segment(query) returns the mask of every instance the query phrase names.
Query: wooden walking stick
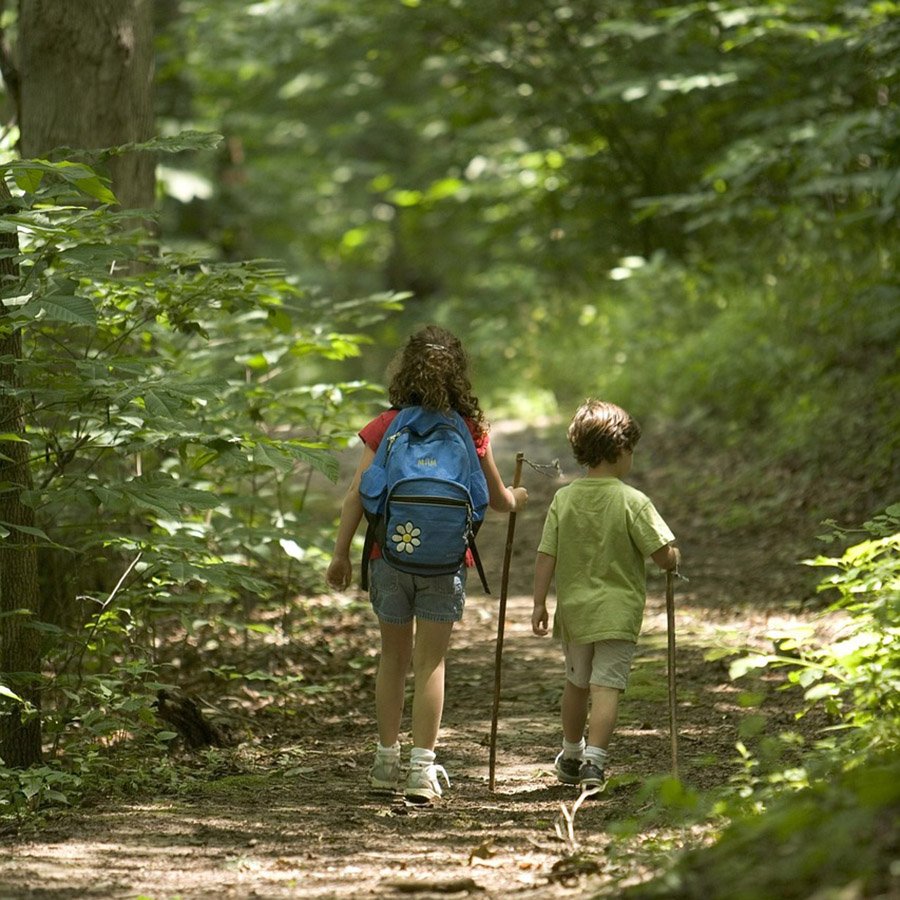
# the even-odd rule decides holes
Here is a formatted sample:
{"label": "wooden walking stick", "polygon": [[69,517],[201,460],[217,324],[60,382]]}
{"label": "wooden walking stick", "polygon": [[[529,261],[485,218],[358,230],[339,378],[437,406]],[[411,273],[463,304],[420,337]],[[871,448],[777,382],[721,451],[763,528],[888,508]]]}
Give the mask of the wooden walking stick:
{"label": "wooden walking stick", "polygon": [[[489,791],[494,792],[495,783],[496,739],[497,735],[501,682],[501,668],[509,574],[516,520],[516,511],[511,511],[509,517],[503,565],[498,613],[498,630],[495,659],[495,677],[489,757]],[[516,456],[513,484],[514,488],[519,486],[525,453],[519,452]]]}
{"label": "wooden walking stick", "polygon": [[672,774],[676,779],[678,776],[678,759],[676,713],[675,649],[674,583],[676,576],[676,570],[668,570],[666,574],[666,597],[668,648],[668,684],[669,724],[671,747],[671,762]]}

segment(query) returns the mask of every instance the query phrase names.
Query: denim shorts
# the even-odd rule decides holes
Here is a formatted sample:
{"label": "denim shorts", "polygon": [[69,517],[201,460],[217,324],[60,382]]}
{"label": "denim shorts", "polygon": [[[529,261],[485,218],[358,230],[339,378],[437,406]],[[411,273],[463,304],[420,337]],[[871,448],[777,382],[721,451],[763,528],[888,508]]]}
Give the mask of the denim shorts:
{"label": "denim shorts", "polygon": [[369,561],[369,580],[371,605],[379,619],[387,623],[404,624],[415,618],[438,622],[459,622],[462,618],[465,600],[466,569],[464,564],[455,574],[435,576],[419,576],[402,572],[390,566],[383,559],[377,558]]}
{"label": "denim shorts", "polygon": [[584,644],[562,643],[565,659],[567,680],[578,687],[585,688],[592,685],[614,688],[622,691],[626,688],[632,661],[636,648],[636,642],[624,640],[603,640],[592,643]]}

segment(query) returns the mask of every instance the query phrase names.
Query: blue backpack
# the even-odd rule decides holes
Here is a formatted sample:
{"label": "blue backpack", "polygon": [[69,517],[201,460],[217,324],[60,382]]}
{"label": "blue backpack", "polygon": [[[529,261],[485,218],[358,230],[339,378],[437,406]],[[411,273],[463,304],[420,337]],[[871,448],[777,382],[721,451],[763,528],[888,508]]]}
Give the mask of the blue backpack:
{"label": "blue backpack", "polygon": [[403,572],[428,576],[452,574],[464,563],[467,548],[471,550],[485,590],[489,591],[473,538],[484,517],[488,504],[488,489],[471,433],[461,415],[454,411],[447,414],[417,406],[402,408],[388,427],[371,464],[361,476],[359,491],[368,526],[363,554],[361,583],[364,589],[368,587],[367,568],[373,542],[377,542],[386,563]]}

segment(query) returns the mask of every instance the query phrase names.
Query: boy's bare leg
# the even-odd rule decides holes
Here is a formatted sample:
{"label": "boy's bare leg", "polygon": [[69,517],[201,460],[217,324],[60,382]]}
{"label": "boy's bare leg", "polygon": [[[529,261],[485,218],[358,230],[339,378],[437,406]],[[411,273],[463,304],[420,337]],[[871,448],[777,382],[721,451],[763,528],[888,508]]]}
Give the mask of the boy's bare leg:
{"label": "boy's bare leg", "polygon": [[620,691],[615,688],[591,684],[590,689],[591,704],[588,731],[588,745],[607,749],[615,727],[617,719]]}
{"label": "boy's bare leg", "polygon": [[409,669],[412,653],[413,622],[403,624],[387,623],[380,620],[381,644],[381,652],[378,665],[375,694],[379,741],[383,747],[391,747],[398,740],[405,699],[405,684]]}
{"label": "boy's bare leg", "polygon": [[445,659],[453,627],[453,622],[436,622],[418,618],[416,625],[416,635],[413,653],[414,691],[412,714],[412,739],[414,747],[433,750],[436,744],[441,721],[444,702],[445,669]]}
{"label": "boy's bare leg", "polygon": [[588,714],[588,703],[590,692],[588,688],[582,688],[577,686],[570,681],[566,679],[561,704],[561,716],[564,739],[574,744],[582,741]]}

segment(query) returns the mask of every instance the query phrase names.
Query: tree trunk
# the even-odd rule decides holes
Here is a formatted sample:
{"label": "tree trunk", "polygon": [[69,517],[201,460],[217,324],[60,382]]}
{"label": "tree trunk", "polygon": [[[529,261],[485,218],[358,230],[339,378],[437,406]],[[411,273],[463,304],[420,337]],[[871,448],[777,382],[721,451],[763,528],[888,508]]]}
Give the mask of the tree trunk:
{"label": "tree trunk", "polygon": [[[20,0],[18,95],[22,157],[44,157],[56,148],[95,149],[149,139],[153,132],[153,47],[152,0]],[[35,541],[31,535],[12,529],[9,537],[0,542],[0,680],[39,710],[39,683],[41,667],[40,632],[30,626],[38,616],[39,598]],[[0,521],[29,527],[34,525],[34,511],[21,502],[21,493],[32,488],[28,443],[3,442],[0,451],[11,459],[0,459],[0,482],[8,486],[0,495]],[[110,159],[111,184],[122,208],[152,208],[155,192],[155,159],[148,153],[130,153]],[[12,715],[0,715],[0,757],[7,766],[24,767],[41,761],[41,729],[39,715],[23,718],[21,705],[12,703]],[[0,365],[0,433],[24,434],[23,410],[19,399],[8,389],[18,385],[15,361],[21,357],[21,333],[4,330],[3,311],[0,307],[0,360],[8,360]],[[0,256],[0,274],[5,280],[18,278],[16,261]],[[0,234],[0,249],[17,248],[16,235]],[[0,187],[0,207],[5,207],[11,195],[4,183]],[[0,712],[5,712],[6,701],[0,701]]]}
{"label": "tree trunk", "polygon": [[[153,0],[20,0],[20,109],[21,151],[24,158],[42,156],[56,148],[94,149],[150,139],[154,129],[153,98]],[[114,193],[124,209],[153,207],[155,190],[155,160],[150,153],[132,153],[112,158],[109,163]]]}
{"label": "tree trunk", "polygon": [[[0,483],[9,486],[0,495],[0,517],[10,534],[0,541],[0,679],[20,697],[33,705],[38,712],[23,718],[23,707],[15,702],[0,704],[0,710],[9,714],[0,716],[0,759],[9,767],[26,767],[41,762],[40,697],[38,680],[40,669],[40,633],[32,627],[39,601],[35,537],[9,526],[35,527],[34,510],[21,502],[21,493],[33,488],[29,457],[30,444],[5,440],[0,446]],[[21,400],[11,392],[20,385],[16,363],[22,356],[21,331],[5,323],[5,311],[0,306],[0,432],[24,436],[25,429]],[[18,263],[4,252],[0,257],[0,278],[4,283],[18,278]],[[18,251],[18,235],[0,232],[0,251]],[[7,184],[0,177],[0,208],[5,209],[11,197]]]}

